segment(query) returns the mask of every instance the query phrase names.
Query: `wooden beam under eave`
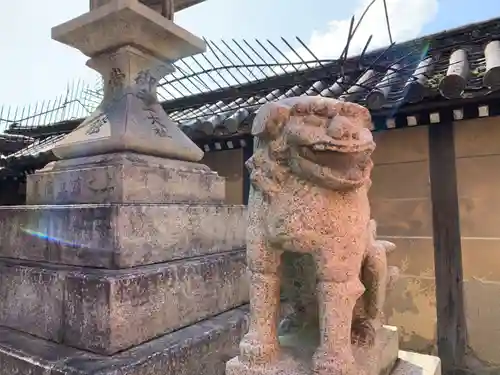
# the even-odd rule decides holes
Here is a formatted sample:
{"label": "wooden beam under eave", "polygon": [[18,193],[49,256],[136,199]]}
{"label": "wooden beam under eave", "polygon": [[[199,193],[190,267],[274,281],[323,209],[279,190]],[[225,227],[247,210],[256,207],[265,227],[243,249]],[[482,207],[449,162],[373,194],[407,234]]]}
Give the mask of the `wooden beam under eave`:
{"label": "wooden beam under eave", "polygon": [[437,334],[438,354],[441,359],[444,374],[459,374],[465,367],[465,358],[467,343],[467,337],[464,307],[463,286],[463,276],[459,211],[454,143],[454,129],[453,122],[448,122],[435,124],[428,126],[429,148],[429,158],[433,227],[437,317]]}

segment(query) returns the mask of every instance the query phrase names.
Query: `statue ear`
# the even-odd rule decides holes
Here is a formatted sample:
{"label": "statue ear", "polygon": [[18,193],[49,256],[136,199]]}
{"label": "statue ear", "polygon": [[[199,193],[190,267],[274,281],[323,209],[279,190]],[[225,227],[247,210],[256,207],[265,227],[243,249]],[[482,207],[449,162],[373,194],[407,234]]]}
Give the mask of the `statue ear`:
{"label": "statue ear", "polygon": [[264,105],[258,110],[253,122],[251,134],[254,136],[261,138],[267,138],[276,139],[281,132],[284,125],[289,117],[289,108],[286,107],[277,103],[272,102]]}

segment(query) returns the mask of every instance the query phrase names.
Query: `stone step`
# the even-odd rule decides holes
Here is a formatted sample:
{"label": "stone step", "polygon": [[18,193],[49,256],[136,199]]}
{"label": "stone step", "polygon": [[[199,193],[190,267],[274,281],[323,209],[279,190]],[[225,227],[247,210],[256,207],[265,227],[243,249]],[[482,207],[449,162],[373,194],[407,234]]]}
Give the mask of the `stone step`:
{"label": "stone step", "polygon": [[89,353],[50,342],[6,328],[0,328],[0,375],[28,374],[45,375],[155,375],[175,374],[180,375],[224,375],[225,361],[237,354],[239,341],[248,328],[247,315],[249,311],[245,308],[237,308],[193,325],[179,330],[110,357]]}
{"label": "stone step", "polygon": [[132,205],[124,204],[120,205],[108,204],[98,205],[84,204],[65,206],[20,206],[0,207],[0,257],[12,258],[61,264],[106,268],[125,268],[199,256],[244,248],[246,232],[246,206],[214,205],[185,205],[181,204],[149,205],[144,204]]}
{"label": "stone step", "polygon": [[49,340],[96,353],[109,355],[135,346],[159,336],[246,303],[248,299],[245,250],[231,252],[172,262],[121,270],[90,269],[62,266],[33,264],[12,260],[0,260],[0,325],[25,332]]}

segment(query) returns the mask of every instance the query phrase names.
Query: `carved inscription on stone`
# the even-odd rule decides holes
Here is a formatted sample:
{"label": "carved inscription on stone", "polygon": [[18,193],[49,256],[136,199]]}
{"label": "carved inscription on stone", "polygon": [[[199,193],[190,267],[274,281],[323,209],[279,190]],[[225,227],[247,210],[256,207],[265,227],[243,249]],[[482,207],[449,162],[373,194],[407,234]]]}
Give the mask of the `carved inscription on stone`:
{"label": "carved inscription on stone", "polygon": [[87,129],[85,132],[86,135],[89,135],[98,134],[103,126],[107,124],[109,121],[106,115],[102,114],[94,119],[87,125]]}
{"label": "carved inscription on stone", "polygon": [[144,107],[146,108],[143,108],[146,113],[146,118],[151,124],[156,135],[160,137],[169,138],[173,138],[169,134],[168,129],[166,125],[162,123],[159,116],[153,108],[149,107]]}
{"label": "carved inscription on stone", "polygon": [[108,82],[109,85],[111,89],[119,88],[123,87],[123,83],[126,76],[125,75],[119,68],[112,68]]}

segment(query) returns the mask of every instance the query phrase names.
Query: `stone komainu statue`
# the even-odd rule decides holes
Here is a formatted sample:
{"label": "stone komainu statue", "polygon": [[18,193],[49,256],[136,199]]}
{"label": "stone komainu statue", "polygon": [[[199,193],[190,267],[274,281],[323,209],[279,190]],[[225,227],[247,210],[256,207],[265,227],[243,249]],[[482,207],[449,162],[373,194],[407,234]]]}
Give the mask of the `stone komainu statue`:
{"label": "stone komainu statue", "polygon": [[280,265],[282,253],[287,251],[311,255],[315,264],[317,280],[315,294],[318,301],[319,329],[320,343],[313,357],[313,368],[316,374],[358,374],[352,351],[351,342],[361,341],[368,346],[380,321],[388,278],[385,252],[395,246],[388,242],[376,240],[375,222],[370,219],[370,208],[367,194],[370,184],[370,174],[373,166],[371,156],[375,146],[369,127],[371,123],[369,112],[359,105],[318,97],[298,97],[267,104],[261,108],[254,121],[252,131],[256,142],[254,154],[247,163],[251,176],[252,187],[249,202],[249,223],[247,235],[248,266],[250,274],[250,298],[251,314],[249,331],[240,344],[240,360],[250,365],[263,365],[271,363],[281,355],[277,333],[280,299]]}

